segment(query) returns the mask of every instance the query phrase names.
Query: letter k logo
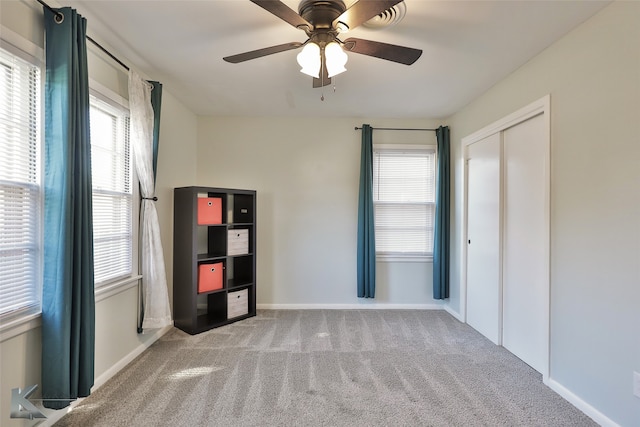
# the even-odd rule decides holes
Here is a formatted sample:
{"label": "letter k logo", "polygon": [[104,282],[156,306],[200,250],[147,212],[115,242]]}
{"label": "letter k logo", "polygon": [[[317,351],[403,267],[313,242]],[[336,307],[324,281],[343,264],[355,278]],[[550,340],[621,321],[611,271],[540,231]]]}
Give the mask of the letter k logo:
{"label": "letter k logo", "polygon": [[47,417],[34,405],[28,400],[29,396],[37,389],[38,385],[33,385],[22,391],[18,388],[12,389],[11,405],[10,418],[24,418],[26,419],[43,418]]}

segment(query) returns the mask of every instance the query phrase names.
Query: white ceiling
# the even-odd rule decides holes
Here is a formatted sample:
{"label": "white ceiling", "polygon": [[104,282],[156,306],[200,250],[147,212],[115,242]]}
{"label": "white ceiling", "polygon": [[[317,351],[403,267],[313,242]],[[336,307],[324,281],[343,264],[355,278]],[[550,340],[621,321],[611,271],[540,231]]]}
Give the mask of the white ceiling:
{"label": "white ceiling", "polygon": [[[390,118],[444,118],[458,110],[605,6],[608,1],[507,1],[452,1],[406,0],[407,12],[405,18],[395,26],[374,30],[361,26],[340,38],[356,37],[422,49],[423,53],[416,63],[409,66],[351,53],[344,73],[334,79],[335,85],[313,90],[311,78],[300,73],[296,60],[297,49],[237,64],[230,64],[221,59],[226,56],[293,41],[305,42],[306,35],[248,0],[117,1],[87,0],[66,0],[60,3],[74,7],[88,20],[88,34],[103,43],[148,77],[162,82],[167,90],[196,114],[222,116],[304,116]],[[285,4],[297,11],[298,1],[284,0]]]}

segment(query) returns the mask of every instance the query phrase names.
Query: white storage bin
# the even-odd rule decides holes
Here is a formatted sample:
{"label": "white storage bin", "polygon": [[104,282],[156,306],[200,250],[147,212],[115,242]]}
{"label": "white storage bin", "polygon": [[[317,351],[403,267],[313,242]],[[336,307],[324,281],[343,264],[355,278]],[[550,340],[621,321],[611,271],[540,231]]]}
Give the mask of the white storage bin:
{"label": "white storage bin", "polygon": [[244,289],[239,291],[229,292],[227,295],[228,300],[227,307],[227,318],[229,319],[240,316],[248,314],[249,301],[248,300],[248,289]]}
{"label": "white storage bin", "polygon": [[249,253],[249,229],[234,229],[232,230],[228,230],[227,247],[227,255],[231,256],[236,255],[244,255]]}

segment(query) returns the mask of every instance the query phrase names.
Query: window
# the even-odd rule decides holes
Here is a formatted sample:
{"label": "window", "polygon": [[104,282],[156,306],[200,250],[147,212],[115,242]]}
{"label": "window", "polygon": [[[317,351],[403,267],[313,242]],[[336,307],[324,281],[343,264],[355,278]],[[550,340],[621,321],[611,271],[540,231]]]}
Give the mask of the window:
{"label": "window", "polygon": [[40,155],[41,145],[40,68],[0,47],[0,316],[24,314],[40,309],[42,254],[41,222],[42,202]]}
{"label": "window", "polygon": [[90,114],[93,202],[94,262],[96,288],[119,279],[131,276],[132,272],[133,242],[133,225],[132,220],[133,200],[131,161],[129,137],[129,121],[128,112],[125,108],[92,95],[90,99]]}
{"label": "window", "polygon": [[378,256],[389,257],[431,257],[433,249],[433,228],[435,212],[435,174],[436,156],[435,147],[425,146],[375,145],[373,156],[373,195],[374,199],[376,252]]}

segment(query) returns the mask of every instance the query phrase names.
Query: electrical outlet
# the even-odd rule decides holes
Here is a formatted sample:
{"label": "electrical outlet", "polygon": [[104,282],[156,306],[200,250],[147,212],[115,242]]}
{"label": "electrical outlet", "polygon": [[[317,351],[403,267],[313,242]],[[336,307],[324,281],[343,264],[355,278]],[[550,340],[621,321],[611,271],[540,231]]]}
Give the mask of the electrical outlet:
{"label": "electrical outlet", "polygon": [[635,396],[640,398],[640,373],[634,371],[633,376],[633,391]]}

